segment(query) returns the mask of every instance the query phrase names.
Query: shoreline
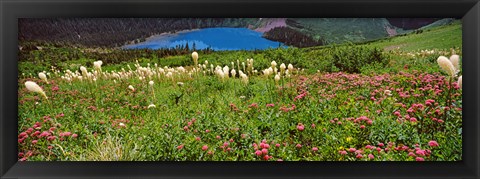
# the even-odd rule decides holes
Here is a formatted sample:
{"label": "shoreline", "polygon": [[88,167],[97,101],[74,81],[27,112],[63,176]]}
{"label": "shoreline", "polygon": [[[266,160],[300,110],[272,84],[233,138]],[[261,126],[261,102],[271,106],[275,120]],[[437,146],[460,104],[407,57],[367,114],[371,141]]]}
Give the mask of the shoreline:
{"label": "shoreline", "polygon": [[136,39],[129,42],[117,48],[123,48],[127,46],[140,44],[147,41],[152,40],[153,40],[170,37],[183,33],[184,33],[201,30],[201,29],[196,28],[198,29],[192,29],[182,30],[175,32],[164,32],[155,34],[148,37],[144,38],[146,40],[138,43],[136,43],[134,42],[143,38],[136,38]]}
{"label": "shoreline", "polygon": [[173,37],[184,33],[192,32],[204,29],[213,28],[243,28],[247,29],[264,34],[265,32],[258,31],[259,28],[255,29],[252,29],[247,27],[210,27],[206,28],[202,28],[190,29],[182,30],[175,32],[164,32],[157,34],[152,35],[148,37],[144,38],[145,40],[141,42],[137,43],[134,42],[137,41],[141,39],[142,38],[138,38],[127,43],[117,48],[124,48],[132,45],[136,45],[149,41],[159,40],[160,39]]}

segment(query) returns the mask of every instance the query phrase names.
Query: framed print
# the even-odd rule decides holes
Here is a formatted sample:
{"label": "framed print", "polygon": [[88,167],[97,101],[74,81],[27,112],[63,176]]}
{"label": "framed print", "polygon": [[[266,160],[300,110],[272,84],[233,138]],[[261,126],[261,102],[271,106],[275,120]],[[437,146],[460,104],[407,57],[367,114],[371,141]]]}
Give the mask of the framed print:
{"label": "framed print", "polygon": [[223,177],[274,177],[353,178],[358,177],[415,178],[478,178],[478,77],[480,4],[476,1],[312,1],[186,1],[38,1],[2,1],[1,62],[2,71],[1,90],[1,175],[6,178],[59,177],[63,178],[120,177]]}

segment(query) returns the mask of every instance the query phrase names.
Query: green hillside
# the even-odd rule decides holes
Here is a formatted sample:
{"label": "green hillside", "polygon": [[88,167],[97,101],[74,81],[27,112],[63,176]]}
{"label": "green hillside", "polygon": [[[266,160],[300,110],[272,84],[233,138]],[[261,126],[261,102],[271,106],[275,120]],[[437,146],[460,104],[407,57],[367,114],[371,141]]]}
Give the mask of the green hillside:
{"label": "green hillside", "polygon": [[423,32],[419,33],[412,33],[404,35],[386,39],[380,40],[368,44],[372,46],[384,48],[387,50],[392,49],[397,49],[405,51],[411,51],[427,49],[437,49],[462,48],[462,26],[460,21],[457,21],[451,24],[443,26],[435,27],[423,30]]}
{"label": "green hillside", "polygon": [[383,38],[389,36],[385,27],[394,28],[385,18],[297,18],[292,20],[298,24],[292,26],[300,31],[310,35],[317,39],[324,38],[328,44],[333,43],[356,42],[360,42],[368,40]]}

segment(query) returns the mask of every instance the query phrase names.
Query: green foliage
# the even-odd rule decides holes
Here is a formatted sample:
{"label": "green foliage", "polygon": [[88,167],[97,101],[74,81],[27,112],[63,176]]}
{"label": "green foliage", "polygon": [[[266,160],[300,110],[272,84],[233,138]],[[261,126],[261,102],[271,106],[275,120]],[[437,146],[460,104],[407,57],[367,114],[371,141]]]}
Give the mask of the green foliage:
{"label": "green foliage", "polygon": [[362,67],[373,64],[378,64],[384,66],[389,63],[389,59],[387,55],[385,55],[381,49],[361,46],[342,46],[340,47],[334,47],[330,52],[326,52],[329,54],[329,58],[325,59],[326,61],[330,61],[335,67],[341,71],[352,73],[359,73]]}

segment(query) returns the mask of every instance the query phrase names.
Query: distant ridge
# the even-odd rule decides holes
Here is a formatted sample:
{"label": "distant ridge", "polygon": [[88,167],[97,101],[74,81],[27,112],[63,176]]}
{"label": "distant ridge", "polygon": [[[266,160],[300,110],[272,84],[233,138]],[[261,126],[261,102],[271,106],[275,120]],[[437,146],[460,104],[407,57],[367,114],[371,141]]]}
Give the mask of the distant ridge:
{"label": "distant ridge", "polygon": [[348,42],[363,42],[406,33],[414,30],[447,24],[452,19],[426,18],[184,18],[180,19],[174,18],[54,18],[36,19],[19,19],[19,39],[20,43],[31,41],[67,45],[93,47],[118,47],[127,44],[140,42],[153,35],[168,32],[175,32],[183,30],[214,27],[243,27],[264,33],[265,38],[298,47],[305,47]]}

